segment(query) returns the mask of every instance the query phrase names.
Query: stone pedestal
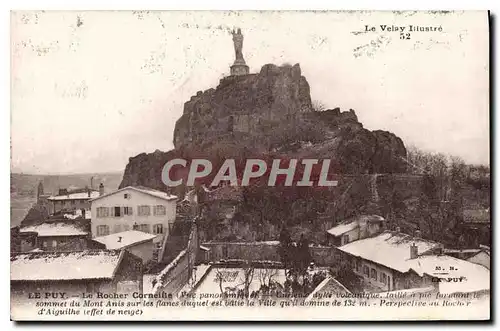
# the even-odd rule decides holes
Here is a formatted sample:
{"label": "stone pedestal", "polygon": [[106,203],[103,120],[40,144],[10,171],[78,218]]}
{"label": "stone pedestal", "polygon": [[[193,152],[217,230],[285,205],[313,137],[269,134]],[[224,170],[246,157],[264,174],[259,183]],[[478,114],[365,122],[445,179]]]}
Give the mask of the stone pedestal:
{"label": "stone pedestal", "polygon": [[230,74],[233,76],[245,75],[249,74],[249,67],[245,64],[238,64],[234,63],[230,68]]}

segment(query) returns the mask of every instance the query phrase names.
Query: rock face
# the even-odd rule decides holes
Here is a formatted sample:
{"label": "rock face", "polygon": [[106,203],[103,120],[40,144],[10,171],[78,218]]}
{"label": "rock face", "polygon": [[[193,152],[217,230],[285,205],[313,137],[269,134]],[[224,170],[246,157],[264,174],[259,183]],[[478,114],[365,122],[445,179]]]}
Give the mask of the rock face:
{"label": "rock face", "polygon": [[168,190],[161,181],[161,171],[165,162],[173,158],[180,157],[188,159],[205,157],[234,158],[257,157],[264,154],[280,154],[289,157],[331,158],[336,161],[336,172],[348,174],[389,173],[406,173],[406,149],[401,139],[392,133],[378,130],[369,131],[359,122],[354,110],[341,112],[339,108],[322,111],[313,111],[309,85],[302,73],[299,65],[279,67],[270,63],[263,66],[259,73],[239,76],[230,76],[222,79],[216,88],[199,92],[184,104],[183,114],[176,123],[174,134],[174,144],[176,149],[165,153],[158,150],[150,154],[143,153],[129,159],[120,187],[131,185],[141,185],[163,190]]}
{"label": "rock face", "polygon": [[299,65],[279,67],[270,63],[262,67],[260,73],[240,76],[230,76],[221,80],[217,88],[198,93],[185,103],[183,114],[176,124],[174,135],[174,144],[176,148],[220,137],[234,132],[257,135],[269,130],[276,125],[290,122],[300,113],[312,111],[312,107],[309,86],[306,79],[301,74],[301,70]]}

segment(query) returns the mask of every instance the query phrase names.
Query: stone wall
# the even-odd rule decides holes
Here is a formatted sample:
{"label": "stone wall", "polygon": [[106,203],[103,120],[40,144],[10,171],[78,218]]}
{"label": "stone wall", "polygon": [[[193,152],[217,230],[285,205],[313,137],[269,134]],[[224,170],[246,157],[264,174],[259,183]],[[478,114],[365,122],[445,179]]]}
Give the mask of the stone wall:
{"label": "stone wall", "polygon": [[179,253],[175,259],[164,268],[153,282],[153,293],[159,293],[161,292],[170,293],[175,296],[188,282],[191,278],[195,267],[199,246],[198,233],[196,223],[193,223],[186,248]]}
{"label": "stone wall", "polygon": [[[279,261],[280,261],[279,248],[279,242],[273,241],[266,242],[213,242],[203,243],[202,245],[210,249],[210,253],[209,255],[212,262],[216,262],[222,260],[229,260],[233,259],[242,260]],[[335,257],[336,247],[320,246],[310,246],[311,255],[316,265],[323,266],[333,266],[338,262]]]}

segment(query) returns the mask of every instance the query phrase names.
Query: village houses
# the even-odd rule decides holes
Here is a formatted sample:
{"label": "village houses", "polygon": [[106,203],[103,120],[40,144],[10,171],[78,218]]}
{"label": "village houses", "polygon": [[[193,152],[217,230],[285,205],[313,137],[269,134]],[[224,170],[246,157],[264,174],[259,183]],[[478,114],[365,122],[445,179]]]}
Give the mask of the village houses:
{"label": "village houses", "polygon": [[[398,227],[395,231],[385,231],[377,235],[364,239],[360,239],[338,247],[339,255],[339,261],[343,260],[348,262],[353,271],[363,280],[363,288],[369,292],[382,292],[414,288],[433,287],[439,288],[439,292],[443,293],[452,292],[466,292],[485,291],[489,290],[489,270],[483,266],[443,254],[443,244],[421,238],[419,231],[413,236],[402,233]],[[457,282],[449,282],[445,280],[449,278],[457,278]]]}

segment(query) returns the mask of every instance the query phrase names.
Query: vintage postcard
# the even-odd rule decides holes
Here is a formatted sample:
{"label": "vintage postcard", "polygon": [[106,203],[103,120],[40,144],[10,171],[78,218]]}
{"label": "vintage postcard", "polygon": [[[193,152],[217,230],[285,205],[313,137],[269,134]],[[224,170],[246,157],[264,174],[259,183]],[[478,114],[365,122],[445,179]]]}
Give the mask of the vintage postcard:
{"label": "vintage postcard", "polygon": [[421,321],[436,320],[490,320],[491,272],[489,41],[489,12],[483,11],[13,11],[11,15],[11,206],[10,255],[11,319],[16,321],[201,320]]}

